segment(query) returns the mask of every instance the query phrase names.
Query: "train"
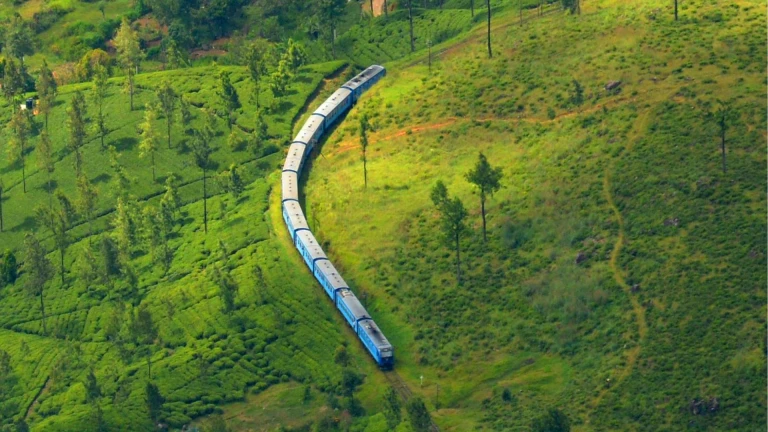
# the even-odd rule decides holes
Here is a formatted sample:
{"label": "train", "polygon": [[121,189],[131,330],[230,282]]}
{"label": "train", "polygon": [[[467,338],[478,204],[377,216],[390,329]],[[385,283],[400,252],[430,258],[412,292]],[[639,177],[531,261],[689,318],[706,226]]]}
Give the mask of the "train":
{"label": "train", "polygon": [[327,256],[312,232],[299,202],[299,180],[304,166],[323,135],[343,114],[356,104],[363,93],[386,75],[386,69],[378,64],[367,68],[340,87],[313,112],[290,144],[282,172],[281,206],[283,218],[293,243],[314,277],[319,283],[323,290],[382,370],[394,367],[394,352],[393,347]]}

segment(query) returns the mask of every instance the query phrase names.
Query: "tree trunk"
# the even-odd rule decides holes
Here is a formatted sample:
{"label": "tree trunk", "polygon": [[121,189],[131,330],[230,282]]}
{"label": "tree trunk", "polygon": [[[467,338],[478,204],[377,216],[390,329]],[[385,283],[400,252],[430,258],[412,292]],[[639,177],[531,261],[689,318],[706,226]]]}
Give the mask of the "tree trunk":
{"label": "tree trunk", "polygon": [[461,284],[460,258],[460,240],[458,231],[455,235],[456,249],[456,261],[457,281],[457,285]]}
{"label": "tree trunk", "polygon": [[44,299],[44,295],[43,297],[44,292],[42,288],[41,288],[40,292],[41,302],[41,311],[42,317],[43,335],[47,334],[46,326],[45,321],[46,317],[45,314]]}
{"label": "tree trunk", "polygon": [[470,6],[471,12],[471,16],[474,17],[474,0],[470,0]]}
{"label": "tree trunk", "polygon": [[490,0],[486,0],[487,12],[487,42],[488,52],[489,58],[492,58],[491,39],[491,11]]}
{"label": "tree trunk", "polygon": [[46,109],[46,111],[44,115],[45,127],[46,133],[48,130],[48,109]]}
{"label": "tree trunk", "polygon": [[132,112],[134,108],[133,99],[134,93],[133,80],[133,76],[131,72],[129,70],[128,77],[129,85],[130,105],[130,109]]}
{"label": "tree trunk", "polygon": [[260,80],[258,79],[256,80],[255,81],[256,101],[256,108],[258,109],[260,106],[259,100],[260,84]]}
{"label": "tree trunk", "polygon": [[679,20],[678,19],[678,0],[674,0],[674,13],[675,21]]}
{"label": "tree trunk", "polygon": [[370,0],[371,17],[373,18],[375,15],[374,11],[374,7],[373,0]]}
{"label": "tree trunk", "polygon": [[65,251],[64,247],[60,247],[60,262],[61,282],[63,287],[65,283],[65,278],[64,257]]}
{"label": "tree trunk", "polygon": [[155,153],[153,150],[151,158],[152,168],[153,182],[156,182],[155,167]]}
{"label": "tree trunk", "polygon": [[522,0],[518,0],[519,6],[519,10],[520,26],[524,25],[523,24],[523,15]]}
{"label": "tree trunk", "polygon": [[3,219],[2,202],[3,198],[2,193],[2,189],[0,189],[0,232],[4,231],[3,230]]}
{"label": "tree trunk", "polygon": [[204,204],[204,231],[207,235],[207,194],[206,175],[206,171],[207,170],[203,169],[203,186],[204,194],[203,192]]}
{"label": "tree trunk", "polygon": [[721,142],[722,160],[722,164],[723,172],[725,175],[726,171],[726,131],[725,127],[721,127]]}
{"label": "tree trunk", "polygon": [[485,204],[485,197],[482,193],[481,196],[481,210],[483,226],[483,242],[487,241],[486,230],[486,225]]}
{"label": "tree trunk", "polygon": [[363,153],[364,173],[364,187],[367,191],[367,161],[365,151],[365,149]]}
{"label": "tree trunk", "polygon": [[22,172],[23,182],[23,192],[26,193],[26,185],[25,166],[24,147],[22,144],[21,153]]}
{"label": "tree trunk", "polygon": [[387,0],[384,0],[384,11],[385,17],[388,17],[388,5]]}
{"label": "tree trunk", "polygon": [[166,118],[167,122],[167,132],[168,148],[170,149],[172,148],[171,141],[171,122],[170,118],[172,114],[173,113],[169,113]]}
{"label": "tree trunk", "polygon": [[151,349],[149,353],[147,356],[148,370],[148,375],[150,381],[151,379]]}
{"label": "tree trunk", "polygon": [[413,25],[412,4],[412,0],[408,0],[409,23],[410,29],[410,42],[411,52],[415,52],[414,38]]}

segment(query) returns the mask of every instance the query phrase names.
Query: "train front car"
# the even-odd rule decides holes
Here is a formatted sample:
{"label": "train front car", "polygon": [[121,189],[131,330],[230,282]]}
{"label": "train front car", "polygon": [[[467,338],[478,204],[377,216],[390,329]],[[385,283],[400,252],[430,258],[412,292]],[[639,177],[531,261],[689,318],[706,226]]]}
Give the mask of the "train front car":
{"label": "train front car", "polygon": [[377,325],[372,319],[370,319],[359,322],[357,334],[363,343],[382,369],[391,369],[394,364],[394,352],[392,346],[381,331]]}

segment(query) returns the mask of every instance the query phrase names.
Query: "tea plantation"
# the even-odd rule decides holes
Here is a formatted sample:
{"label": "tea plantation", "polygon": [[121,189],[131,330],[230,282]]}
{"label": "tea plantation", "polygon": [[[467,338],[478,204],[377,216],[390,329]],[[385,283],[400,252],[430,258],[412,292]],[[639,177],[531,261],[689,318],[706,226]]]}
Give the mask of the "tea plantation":
{"label": "tea plantation", "polygon": [[[488,59],[482,26],[440,48],[429,73],[424,50],[419,58],[393,62],[386,77],[327,141],[308,176],[306,205],[317,236],[358,290],[368,293],[371,313],[398,350],[398,371],[428,403],[438,424],[447,430],[527,430],[543,411],[556,408],[570,419],[572,430],[764,430],[766,421],[766,298],[765,9],[759,2],[683,1],[678,22],[673,19],[672,2],[603,0],[583,3],[581,14],[550,14],[519,26],[516,10],[500,12],[494,22],[492,59]],[[438,179],[469,209],[469,232],[461,238],[462,280],[457,284],[454,246],[442,235],[440,216],[429,195]],[[483,242],[479,192],[465,178],[481,152],[503,173],[502,188],[487,200],[488,242]],[[358,123],[365,112],[373,125],[366,156],[368,187],[364,183]],[[726,167],[723,171],[718,111],[722,103],[731,107],[726,118]],[[604,89],[616,80],[619,88]]]}

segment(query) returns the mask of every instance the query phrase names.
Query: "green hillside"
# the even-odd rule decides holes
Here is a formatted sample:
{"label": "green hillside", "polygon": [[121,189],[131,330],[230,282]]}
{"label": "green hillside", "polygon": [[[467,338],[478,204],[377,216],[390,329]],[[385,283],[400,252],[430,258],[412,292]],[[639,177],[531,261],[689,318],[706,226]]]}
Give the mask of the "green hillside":
{"label": "green hillside", "polygon": [[[765,424],[765,319],[766,211],[765,10],[759,2],[684,2],[676,23],[669,2],[629,2],[607,0],[584,4],[581,16],[554,14],[519,26],[515,10],[498,16],[493,24],[494,59],[487,59],[483,27],[460,42],[442,47],[430,75],[425,61],[388,64],[389,75],[350,115],[326,143],[306,180],[306,205],[318,239],[326,244],[348,281],[372,298],[370,311],[398,350],[398,371],[436,410],[431,414],[445,430],[523,430],[546,409],[557,408],[570,418],[574,430],[761,430]],[[430,189],[441,179],[469,210],[469,232],[461,242],[463,281],[457,287],[453,246],[442,240],[438,212],[430,199]],[[488,242],[482,242],[479,195],[464,177],[477,160],[479,151],[503,171],[502,189],[488,200]],[[723,173],[717,120],[718,99],[732,105],[727,131],[727,171]],[[360,113],[368,114],[374,128],[367,153],[368,186],[365,190],[358,126]],[[618,91],[603,90],[609,81],[622,81]],[[574,79],[583,90],[579,98]]]}

